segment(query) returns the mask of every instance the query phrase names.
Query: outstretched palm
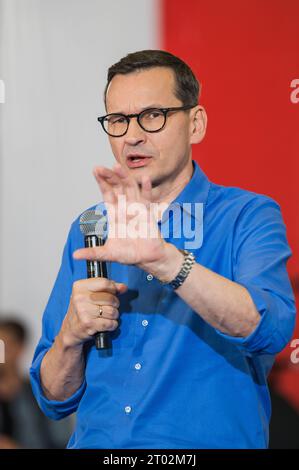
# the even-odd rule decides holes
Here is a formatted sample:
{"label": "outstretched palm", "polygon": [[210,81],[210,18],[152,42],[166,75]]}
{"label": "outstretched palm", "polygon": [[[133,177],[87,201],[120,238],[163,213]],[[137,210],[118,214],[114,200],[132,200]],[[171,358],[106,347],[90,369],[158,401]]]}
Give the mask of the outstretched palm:
{"label": "outstretched palm", "polygon": [[123,264],[133,264],[149,271],[150,266],[163,259],[166,244],[158,229],[156,216],[151,205],[152,199],[152,188],[150,178],[146,176],[142,177],[141,190],[136,181],[125,168],[118,164],[111,170],[104,167],[97,167],[93,172],[100,187],[107,210],[109,229],[107,241],[103,246],[78,250],[74,256],[78,259],[83,259],[109,261],[116,261]]}

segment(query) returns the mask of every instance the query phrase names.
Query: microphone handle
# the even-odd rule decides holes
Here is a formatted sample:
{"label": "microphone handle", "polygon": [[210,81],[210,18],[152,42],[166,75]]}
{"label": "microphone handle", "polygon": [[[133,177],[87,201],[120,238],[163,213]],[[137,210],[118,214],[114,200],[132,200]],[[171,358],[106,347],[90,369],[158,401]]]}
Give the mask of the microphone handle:
{"label": "microphone handle", "polygon": [[[91,278],[102,277],[107,278],[107,269],[106,262],[98,261],[91,261],[87,260],[87,278]],[[98,332],[95,336],[95,345],[97,350],[108,349],[110,346],[110,335],[108,331]],[[103,239],[98,237],[97,235],[85,235],[85,247],[89,248],[97,246],[102,246],[104,243]]]}

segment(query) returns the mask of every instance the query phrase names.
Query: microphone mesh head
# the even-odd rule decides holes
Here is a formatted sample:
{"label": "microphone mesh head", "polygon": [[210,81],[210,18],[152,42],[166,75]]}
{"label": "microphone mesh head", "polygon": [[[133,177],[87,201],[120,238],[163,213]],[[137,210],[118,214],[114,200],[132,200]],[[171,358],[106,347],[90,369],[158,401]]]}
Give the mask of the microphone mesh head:
{"label": "microphone mesh head", "polygon": [[81,215],[79,223],[80,223],[80,230],[84,236],[92,235],[96,235],[102,239],[106,237],[107,233],[107,218],[104,214],[98,213],[94,210],[87,210]]}

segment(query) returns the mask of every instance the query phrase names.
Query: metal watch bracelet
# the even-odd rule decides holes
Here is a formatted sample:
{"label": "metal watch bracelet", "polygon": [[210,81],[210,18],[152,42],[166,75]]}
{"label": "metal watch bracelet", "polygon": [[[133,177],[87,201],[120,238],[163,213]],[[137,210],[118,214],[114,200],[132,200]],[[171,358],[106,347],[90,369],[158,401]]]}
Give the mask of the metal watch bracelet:
{"label": "metal watch bracelet", "polygon": [[192,267],[195,262],[195,258],[193,253],[183,249],[178,249],[185,255],[184,260],[181,268],[179,272],[175,278],[172,281],[168,282],[163,282],[164,285],[168,285],[172,287],[174,290],[181,286],[187,277],[190,272]]}

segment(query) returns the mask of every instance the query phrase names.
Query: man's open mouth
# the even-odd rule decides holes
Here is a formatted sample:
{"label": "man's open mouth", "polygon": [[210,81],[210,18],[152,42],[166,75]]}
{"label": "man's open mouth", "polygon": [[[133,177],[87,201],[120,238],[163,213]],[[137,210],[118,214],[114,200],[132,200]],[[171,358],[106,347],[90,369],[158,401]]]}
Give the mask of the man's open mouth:
{"label": "man's open mouth", "polygon": [[141,155],[129,155],[127,158],[127,165],[131,168],[137,167],[146,165],[151,159],[153,157]]}

